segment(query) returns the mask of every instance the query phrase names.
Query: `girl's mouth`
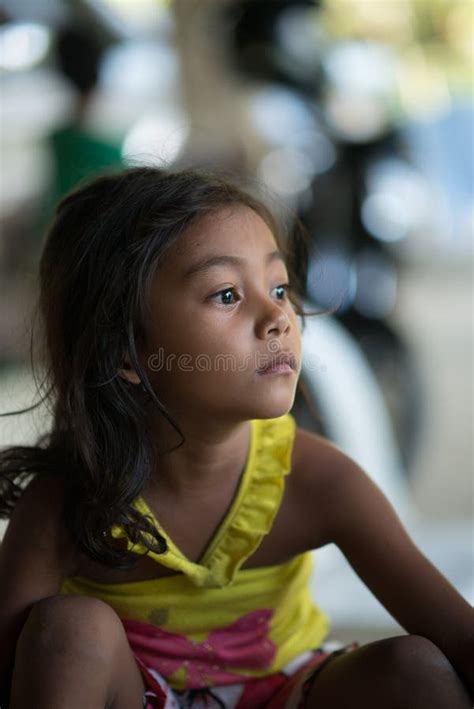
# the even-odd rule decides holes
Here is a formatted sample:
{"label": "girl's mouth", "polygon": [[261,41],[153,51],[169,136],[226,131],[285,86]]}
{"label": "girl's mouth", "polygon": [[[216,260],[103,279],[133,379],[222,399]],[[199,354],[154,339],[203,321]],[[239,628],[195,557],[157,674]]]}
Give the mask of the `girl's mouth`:
{"label": "girl's mouth", "polygon": [[291,352],[284,352],[274,357],[265,365],[257,370],[257,373],[261,375],[269,375],[273,374],[275,375],[291,373],[296,370],[296,358]]}
{"label": "girl's mouth", "polygon": [[274,375],[278,375],[292,373],[294,371],[290,365],[290,364],[282,362],[278,364],[272,365],[263,370],[258,370],[258,374],[263,376]]}

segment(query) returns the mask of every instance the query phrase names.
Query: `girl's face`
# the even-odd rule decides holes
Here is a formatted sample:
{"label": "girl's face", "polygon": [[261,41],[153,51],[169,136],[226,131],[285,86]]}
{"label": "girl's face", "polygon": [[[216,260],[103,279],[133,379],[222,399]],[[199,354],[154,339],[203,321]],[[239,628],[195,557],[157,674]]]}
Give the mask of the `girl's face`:
{"label": "girl's face", "polygon": [[[296,314],[284,287],[288,282],[288,273],[284,262],[278,255],[278,248],[273,234],[263,219],[248,207],[236,205],[206,215],[188,228],[170,250],[156,273],[151,292],[149,320],[147,324],[147,346],[143,352],[150,381],[157,395],[174,414],[225,418],[230,421],[281,416],[291,408],[301,364],[301,340]],[[283,353],[289,353],[294,359],[294,369],[284,373],[262,374],[257,371]],[[214,262],[203,265],[212,258]]]}

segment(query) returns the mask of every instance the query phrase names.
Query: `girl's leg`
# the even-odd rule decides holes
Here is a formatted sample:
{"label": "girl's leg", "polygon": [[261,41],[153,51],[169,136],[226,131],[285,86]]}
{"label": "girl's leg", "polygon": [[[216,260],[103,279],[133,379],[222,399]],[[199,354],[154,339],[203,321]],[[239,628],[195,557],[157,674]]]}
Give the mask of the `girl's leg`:
{"label": "girl's leg", "polygon": [[315,673],[304,706],[308,709],[327,707],[334,709],[347,709],[360,706],[366,709],[428,709],[471,709],[472,705],[467,692],[453,668],[443,653],[430,641],[420,636],[408,635],[377,641],[331,659]]}
{"label": "girl's leg", "polygon": [[18,640],[12,684],[10,709],[85,709],[142,709],[143,703],[144,683],[131,651],[121,621],[111,607],[97,599],[78,596],[54,596],[38,602],[32,609]]}

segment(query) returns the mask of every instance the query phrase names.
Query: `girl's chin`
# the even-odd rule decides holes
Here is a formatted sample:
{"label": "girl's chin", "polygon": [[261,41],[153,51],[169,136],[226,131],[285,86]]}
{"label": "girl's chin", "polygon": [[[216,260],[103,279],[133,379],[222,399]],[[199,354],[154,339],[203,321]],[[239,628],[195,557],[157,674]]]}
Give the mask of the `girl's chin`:
{"label": "girl's chin", "polygon": [[287,392],[286,396],[267,396],[256,404],[254,408],[254,413],[250,418],[276,418],[289,412],[293,406],[295,397],[294,392],[292,392],[290,396]]}

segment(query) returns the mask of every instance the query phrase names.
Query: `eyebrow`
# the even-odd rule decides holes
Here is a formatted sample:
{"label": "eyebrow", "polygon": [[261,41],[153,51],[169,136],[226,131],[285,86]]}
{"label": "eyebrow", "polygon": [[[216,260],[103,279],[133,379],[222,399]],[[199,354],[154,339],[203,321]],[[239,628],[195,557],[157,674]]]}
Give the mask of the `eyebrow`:
{"label": "eyebrow", "polygon": [[[247,260],[240,257],[229,255],[214,255],[198,262],[190,267],[183,275],[183,279],[187,279],[196,275],[207,271],[216,266],[230,266],[239,269]],[[283,255],[278,249],[267,254],[265,261],[267,265],[275,261],[281,261],[285,264],[285,259]]]}

